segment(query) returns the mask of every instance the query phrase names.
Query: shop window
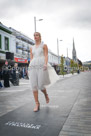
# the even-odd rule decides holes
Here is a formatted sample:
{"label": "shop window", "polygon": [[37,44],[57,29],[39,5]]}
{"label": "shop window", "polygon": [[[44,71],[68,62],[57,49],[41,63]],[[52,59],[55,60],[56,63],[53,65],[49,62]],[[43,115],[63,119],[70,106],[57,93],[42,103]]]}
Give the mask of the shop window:
{"label": "shop window", "polygon": [[5,50],[9,50],[9,38],[5,37]]}

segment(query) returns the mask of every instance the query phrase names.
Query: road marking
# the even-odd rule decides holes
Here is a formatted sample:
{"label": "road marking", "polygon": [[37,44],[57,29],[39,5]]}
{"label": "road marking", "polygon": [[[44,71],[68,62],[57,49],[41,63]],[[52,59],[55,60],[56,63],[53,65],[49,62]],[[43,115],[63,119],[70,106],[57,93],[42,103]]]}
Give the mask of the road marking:
{"label": "road marking", "polygon": [[29,123],[17,122],[13,121],[9,121],[4,124],[7,126],[17,127],[26,128],[36,129],[39,130],[41,126],[42,125],[36,125]]}
{"label": "road marking", "polygon": [[59,105],[41,105],[42,108],[48,107],[51,108],[56,109],[54,108],[59,108]]}

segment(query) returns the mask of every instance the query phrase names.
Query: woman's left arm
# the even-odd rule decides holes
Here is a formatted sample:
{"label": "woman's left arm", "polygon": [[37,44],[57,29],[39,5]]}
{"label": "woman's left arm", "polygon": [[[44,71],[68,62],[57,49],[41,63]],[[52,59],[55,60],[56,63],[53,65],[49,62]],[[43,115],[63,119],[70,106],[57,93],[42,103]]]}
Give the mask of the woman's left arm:
{"label": "woman's left arm", "polygon": [[43,49],[44,50],[45,62],[44,66],[46,66],[47,68],[48,58],[48,48],[46,44],[44,44]]}

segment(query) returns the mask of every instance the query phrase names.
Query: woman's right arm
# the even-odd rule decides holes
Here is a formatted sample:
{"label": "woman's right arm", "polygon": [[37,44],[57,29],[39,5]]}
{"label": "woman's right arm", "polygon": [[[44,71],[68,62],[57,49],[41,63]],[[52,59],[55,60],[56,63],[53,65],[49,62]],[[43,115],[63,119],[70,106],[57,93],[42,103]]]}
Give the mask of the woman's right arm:
{"label": "woman's right arm", "polygon": [[33,59],[32,48],[30,48],[30,61]]}

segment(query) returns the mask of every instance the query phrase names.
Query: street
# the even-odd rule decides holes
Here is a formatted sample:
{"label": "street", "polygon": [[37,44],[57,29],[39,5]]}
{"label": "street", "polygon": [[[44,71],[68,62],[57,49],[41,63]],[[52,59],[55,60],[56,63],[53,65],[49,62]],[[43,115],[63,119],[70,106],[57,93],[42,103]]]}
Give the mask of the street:
{"label": "street", "polygon": [[60,80],[59,80],[53,85],[47,89],[49,96],[50,100],[50,104],[46,104],[45,99],[45,98],[40,90],[39,93],[40,107],[40,111],[35,113],[34,114],[33,109],[35,105],[33,95],[31,89],[30,90],[29,80],[23,79],[20,80],[20,86],[12,86],[12,84],[10,88],[4,88],[0,90],[0,136],[91,136],[91,72],[83,72],[79,74],[69,75],[71,74],[63,76],[65,77],[60,76]]}

